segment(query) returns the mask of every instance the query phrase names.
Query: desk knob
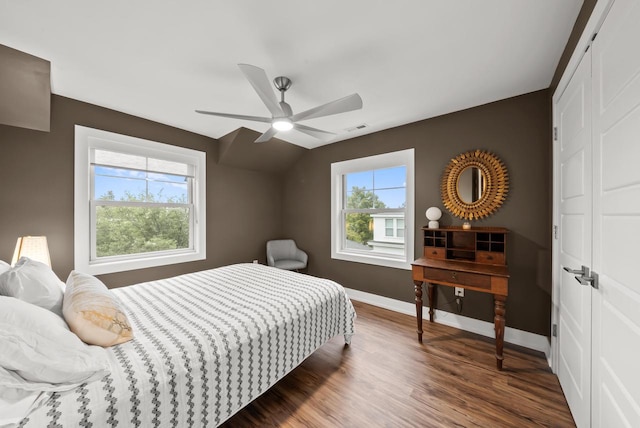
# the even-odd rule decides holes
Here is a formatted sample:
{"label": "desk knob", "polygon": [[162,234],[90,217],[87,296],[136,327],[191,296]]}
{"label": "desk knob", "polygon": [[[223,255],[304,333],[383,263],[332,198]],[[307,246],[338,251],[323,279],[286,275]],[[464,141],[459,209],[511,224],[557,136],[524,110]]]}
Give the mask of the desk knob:
{"label": "desk knob", "polygon": [[452,279],[455,279],[453,280],[457,279],[457,272],[452,272]]}

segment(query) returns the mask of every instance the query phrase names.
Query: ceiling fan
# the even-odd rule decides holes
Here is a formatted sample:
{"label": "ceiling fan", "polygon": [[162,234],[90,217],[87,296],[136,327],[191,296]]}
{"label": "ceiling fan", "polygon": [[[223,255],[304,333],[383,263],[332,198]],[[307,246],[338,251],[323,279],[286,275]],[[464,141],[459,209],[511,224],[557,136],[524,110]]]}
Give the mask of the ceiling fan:
{"label": "ceiling fan", "polygon": [[254,142],[259,143],[268,141],[280,131],[287,131],[293,129],[319,139],[325,139],[335,134],[298,123],[299,121],[322,117],[352,111],[362,108],[362,98],[356,93],[302,112],[294,114],[291,107],[284,99],[285,93],[291,86],[292,82],[289,78],[282,76],[276,77],[273,82],[276,88],[280,91],[281,97],[280,103],[271,88],[265,71],[258,67],[246,64],[237,64],[249,82],[272,114],[272,118],[195,110],[198,113],[237,119],[248,120],[267,123],[271,123],[271,127]]}

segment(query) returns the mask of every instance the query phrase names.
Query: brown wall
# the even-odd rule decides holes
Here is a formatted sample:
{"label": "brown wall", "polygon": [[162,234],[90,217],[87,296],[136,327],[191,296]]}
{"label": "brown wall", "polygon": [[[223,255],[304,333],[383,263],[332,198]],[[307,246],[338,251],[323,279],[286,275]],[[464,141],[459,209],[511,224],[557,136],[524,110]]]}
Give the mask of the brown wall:
{"label": "brown wall", "polygon": [[[508,261],[511,277],[507,309],[507,326],[544,335],[549,333],[550,313],[550,253],[551,247],[550,200],[548,194],[550,190],[549,109],[547,89],[529,94],[450,114],[318,148],[305,153],[285,179],[284,204],[284,233],[296,239],[300,247],[310,253],[309,273],[333,279],[347,287],[413,303],[413,285],[410,271],[336,260],[330,258],[330,166],[333,162],[415,147],[416,258],[422,251],[418,228],[426,224],[425,209],[434,205],[442,207],[439,185],[442,173],[449,160],[462,152],[473,149],[486,149],[498,155],[507,166],[510,176],[510,191],[507,201],[497,213],[482,221],[474,222],[474,226],[502,226],[512,230],[508,239]],[[464,302],[463,315],[487,321],[493,321],[492,297],[487,294],[468,292]],[[454,313],[453,290],[447,287],[439,287],[438,308]],[[445,214],[441,220],[442,225],[460,225],[462,221]]]}
{"label": "brown wall", "polygon": [[0,124],[15,126],[36,130],[45,131],[50,131],[50,118],[51,80],[50,76],[51,62],[0,44]]}
{"label": "brown wall", "polygon": [[110,287],[126,285],[253,259],[264,260],[265,241],[281,236],[282,178],[275,175],[216,165],[217,141],[203,136],[93,105],[54,95],[52,99],[51,132],[40,132],[15,127],[0,125],[0,179],[3,191],[0,197],[0,260],[10,261],[17,237],[25,235],[47,235],[49,244],[53,269],[64,281],[73,267],[73,179],[74,124],[76,124],[207,152],[207,260],[106,275],[100,277]]}

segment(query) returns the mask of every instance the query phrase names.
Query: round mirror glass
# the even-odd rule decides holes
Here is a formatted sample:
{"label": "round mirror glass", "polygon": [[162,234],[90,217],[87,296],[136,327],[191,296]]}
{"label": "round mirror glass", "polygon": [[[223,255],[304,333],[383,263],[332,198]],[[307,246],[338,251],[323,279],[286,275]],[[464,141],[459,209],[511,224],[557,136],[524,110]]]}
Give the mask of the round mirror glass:
{"label": "round mirror glass", "polygon": [[459,175],[456,188],[458,196],[464,203],[471,204],[481,199],[486,187],[486,181],[480,169],[474,166],[468,166]]}

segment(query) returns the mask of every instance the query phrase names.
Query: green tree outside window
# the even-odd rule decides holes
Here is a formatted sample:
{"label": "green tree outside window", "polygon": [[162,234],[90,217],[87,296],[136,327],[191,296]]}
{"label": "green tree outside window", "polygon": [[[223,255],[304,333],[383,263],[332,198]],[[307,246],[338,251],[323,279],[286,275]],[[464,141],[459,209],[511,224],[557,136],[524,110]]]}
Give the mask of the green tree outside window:
{"label": "green tree outside window", "polygon": [[[347,213],[345,218],[346,232],[346,239],[352,241],[367,245],[368,241],[373,240],[373,228],[371,215],[367,213]],[[361,209],[386,208],[386,206],[373,191],[367,190],[363,187],[354,186],[351,190],[346,202],[346,208],[351,209]]]}
{"label": "green tree outside window", "polygon": [[[96,257],[103,257],[144,253],[189,248],[189,208],[181,206],[169,207],[102,206],[97,207],[96,214]],[[145,194],[135,195],[128,193],[120,201],[133,202],[154,202],[158,200],[164,200],[159,196]],[[109,191],[99,200],[115,200],[114,193]],[[168,203],[187,204],[183,197],[176,200],[169,198]]]}

